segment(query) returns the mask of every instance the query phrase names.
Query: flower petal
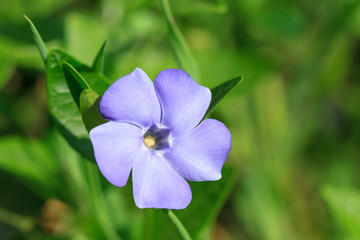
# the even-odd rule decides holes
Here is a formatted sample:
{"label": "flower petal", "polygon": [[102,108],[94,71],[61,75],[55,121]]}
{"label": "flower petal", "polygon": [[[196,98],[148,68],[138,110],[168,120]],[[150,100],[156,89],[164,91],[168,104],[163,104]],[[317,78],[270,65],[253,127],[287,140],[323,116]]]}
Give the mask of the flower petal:
{"label": "flower petal", "polygon": [[221,179],[221,169],[229,153],[231,146],[231,136],[229,130],[219,121],[211,119],[206,119],[192,131],[187,134],[174,138],[171,146],[171,150],[164,153],[164,156],[175,170],[184,178],[191,181],[209,181]]}
{"label": "flower petal", "polygon": [[133,72],[119,79],[109,87],[102,97],[100,104],[100,111],[104,118],[111,121],[129,122],[144,127],[149,126],[160,121],[161,111],[159,101],[156,95],[152,81],[140,68],[136,68]]}
{"label": "flower petal", "polygon": [[95,158],[101,172],[108,181],[114,185],[120,187],[124,186],[126,183],[135,160],[138,153],[141,149],[142,145],[142,130],[136,126],[128,123],[109,122],[93,128],[90,132],[90,136],[94,149]]}
{"label": "flower petal", "polygon": [[133,192],[136,205],[140,208],[155,208],[178,209],[182,209],[187,207],[191,200],[192,196],[190,187],[186,181],[180,176],[174,170],[161,155],[155,153],[155,151],[144,150],[140,159],[137,160],[134,165],[132,174],[133,184]]}
{"label": "flower petal", "polygon": [[200,121],[203,117],[211,101],[211,93],[209,89],[196,83],[185,71],[177,69],[167,69],[158,74],[154,82],[155,90],[160,102],[162,110],[162,118],[161,123],[172,130],[173,135],[180,135],[194,128]]}

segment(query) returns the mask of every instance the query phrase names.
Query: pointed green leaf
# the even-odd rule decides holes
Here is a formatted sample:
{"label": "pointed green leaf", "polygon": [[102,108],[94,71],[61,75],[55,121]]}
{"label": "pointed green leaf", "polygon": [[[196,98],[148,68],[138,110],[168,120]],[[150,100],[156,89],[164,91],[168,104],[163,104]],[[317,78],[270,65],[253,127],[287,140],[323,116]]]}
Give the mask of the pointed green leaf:
{"label": "pointed green leaf", "polygon": [[65,78],[71,94],[78,108],[80,108],[80,104],[79,99],[80,101],[80,95],[83,90],[89,88],[88,85],[81,75],[69,64],[65,61],[62,65],[63,73]]}
{"label": "pointed green leaf", "polygon": [[96,72],[91,68],[75,59],[75,58],[60,50],[56,49],[51,51],[55,52],[62,64],[66,63],[65,64],[66,71],[73,76],[74,80],[80,85],[83,90],[89,88],[96,92],[97,94],[102,95],[112,83],[103,75]]}
{"label": "pointed green leaf", "polygon": [[70,63],[66,62],[64,62],[63,65],[63,71],[66,72],[71,75],[76,82],[80,85],[82,89],[91,89],[91,88],[84,78]]}
{"label": "pointed green leaf", "polygon": [[80,113],[81,111],[83,121],[87,130],[89,131],[93,128],[99,125],[107,122],[102,116],[100,113],[99,108],[101,97],[96,93],[90,89],[86,89],[81,93],[80,98]]}
{"label": "pointed green leaf", "polygon": [[25,20],[26,19],[30,26],[31,32],[32,30],[33,37],[37,46],[38,49],[45,64],[46,64],[46,62],[48,54],[48,50],[44,42],[36,28],[32,21],[25,15],[24,16]]}
{"label": "pointed green leaf", "polygon": [[205,118],[215,107],[236,85],[241,82],[242,78],[243,77],[238,77],[227,81],[223,83],[218,86],[211,89],[212,97],[211,102],[207,111],[204,117]]}
{"label": "pointed green leaf", "polygon": [[189,47],[186,42],[186,41],[179,28],[172,13],[168,0],[162,0],[162,5],[165,15],[166,19],[169,29],[169,38],[170,42],[175,54],[178,63],[181,68],[189,73],[197,82],[201,81],[200,71],[197,63]]}
{"label": "pointed green leaf", "polygon": [[77,105],[71,93],[63,72],[62,65],[62,59],[58,52],[54,51],[51,51],[48,56],[47,65],[47,87],[49,106],[51,113],[57,123],[61,133],[69,143],[69,144],[86,158],[94,160],[92,146],[86,129],[82,121],[81,115]]}
{"label": "pointed green leaf", "polygon": [[[67,54],[59,50],[53,50],[49,52],[47,63],[47,89],[50,112],[56,121],[62,134],[72,147],[85,157],[89,159],[94,160],[92,145],[89,138],[87,129],[85,128],[80,111],[79,106],[80,104],[79,99],[82,89],[72,75],[73,74],[78,77],[77,73],[85,80],[88,84],[97,94],[102,95],[111,83],[103,76],[95,72],[90,68]],[[74,68],[65,67],[68,80],[66,78],[62,66],[65,61]],[[70,84],[68,84],[69,80],[78,85],[77,87]],[[72,91],[69,90],[73,87]]]}
{"label": "pointed green leaf", "polygon": [[108,40],[105,40],[95,59],[92,67],[94,71],[99,73],[103,73],[104,69],[104,58],[105,48],[107,41]]}

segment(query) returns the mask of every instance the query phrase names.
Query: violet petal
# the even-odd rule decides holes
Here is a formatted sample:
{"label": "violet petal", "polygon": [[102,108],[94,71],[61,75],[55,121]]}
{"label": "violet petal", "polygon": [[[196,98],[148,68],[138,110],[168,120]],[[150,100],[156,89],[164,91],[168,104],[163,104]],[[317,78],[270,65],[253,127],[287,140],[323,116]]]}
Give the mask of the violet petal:
{"label": "violet petal", "polygon": [[171,129],[172,135],[180,135],[193,129],[200,121],[203,117],[211,101],[211,93],[209,89],[196,83],[185,71],[177,69],[168,69],[160,72],[155,79],[154,84],[156,93],[159,99],[162,110],[162,115],[161,124]]}
{"label": "violet petal", "polygon": [[138,158],[134,165],[132,174],[133,188],[133,192],[136,205],[140,208],[155,208],[178,209],[183,209],[187,207],[191,200],[192,196],[190,187],[186,181],[180,176],[174,170],[161,155],[157,154],[154,151],[146,150],[142,151],[142,156]]}
{"label": "violet petal", "polygon": [[93,128],[90,132],[90,137],[94,148],[94,152],[97,163],[101,172],[108,181],[114,185],[120,187],[125,186],[137,155],[141,150],[143,142],[142,141],[142,130],[136,126],[128,123],[109,122]]}
{"label": "violet petal", "polygon": [[171,150],[164,153],[164,156],[176,171],[184,178],[191,181],[206,181],[217,180],[221,178],[221,169],[229,153],[231,146],[231,136],[229,130],[219,121],[211,119],[206,119],[192,131],[179,137],[174,138],[172,143]]}
{"label": "violet petal", "polygon": [[152,81],[140,68],[136,68],[133,72],[119,79],[110,86],[103,96],[100,103],[100,111],[104,118],[110,121],[127,122],[135,124],[141,127],[146,127],[151,125],[160,121],[161,111],[158,98],[157,98]]}

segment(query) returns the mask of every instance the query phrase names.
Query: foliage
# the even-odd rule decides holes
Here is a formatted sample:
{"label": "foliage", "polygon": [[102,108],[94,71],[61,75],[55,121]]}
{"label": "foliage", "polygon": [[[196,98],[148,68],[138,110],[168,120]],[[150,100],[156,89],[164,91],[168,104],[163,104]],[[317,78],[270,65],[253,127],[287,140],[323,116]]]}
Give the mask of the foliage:
{"label": "foliage", "polygon": [[[18,0],[3,0],[0,9],[0,133],[0,233],[3,239],[178,239],[175,229],[162,211],[153,209],[139,210],[133,203],[130,183],[124,188],[115,188],[103,178],[92,161],[93,155],[87,131],[104,121],[97,112],[99,99],[110,83],[140,66],[152,79],[164,68],[183,68],[191,73],[196,80],[212,89],[213,100],[207,115],[225,122],[232,134],[233,146],[220,182],[192,183],[193,200],[187,209],[175,212],[194,239],[226,239],[230,236],[235,239],[359,239],[359,196],[360,178],[358,173],[360,136],[359,64],[360,22],[358,1],[272,1],[204,1],[139,1],[108,0],[100,1],[56,1],[34,0],[31,4]],[[59,215],[54,228],[42,224],[46,203],[55,198],[70,209]],[[22,17],[24,13],[32,20],[43,40],[34,44],[28,22]],[[245,77],[240,83],[239,75]]]}

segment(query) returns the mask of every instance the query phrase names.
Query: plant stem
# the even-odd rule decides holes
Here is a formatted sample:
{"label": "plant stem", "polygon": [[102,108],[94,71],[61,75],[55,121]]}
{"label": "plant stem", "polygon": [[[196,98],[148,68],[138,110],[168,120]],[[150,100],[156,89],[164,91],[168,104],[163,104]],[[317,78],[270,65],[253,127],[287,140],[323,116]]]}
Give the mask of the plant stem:
{"label": "plant stem", "polygon": [[174,225],[177,229],[179,233],[184,240],[190,240],[192,239],[188,232],[184,226],[174,213],[171,210],[167,209],[163,209],[166,214],[170,219],[172,221]]}

